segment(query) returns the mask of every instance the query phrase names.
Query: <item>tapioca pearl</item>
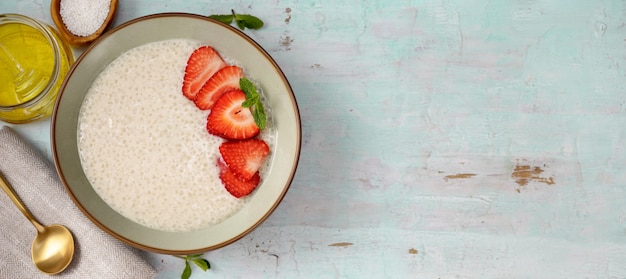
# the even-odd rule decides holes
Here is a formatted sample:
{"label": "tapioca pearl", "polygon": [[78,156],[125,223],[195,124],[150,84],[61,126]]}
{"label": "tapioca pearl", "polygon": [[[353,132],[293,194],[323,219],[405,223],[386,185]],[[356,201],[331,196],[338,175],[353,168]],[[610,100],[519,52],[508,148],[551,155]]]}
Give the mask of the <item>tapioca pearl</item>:
{"label": "tapioca pearl", "polygon": [[[208,112],[198,110],[193,103],[181,96],[180,88],[188,55],[200,44],[196,42],[177,40],[148,45],[163,53],[172,54],[157,56],[164,61],[154,61],[153,57],[148,58],[133,50],[126,53],[112,63],[98,78],[88,95],[95,92],[91,102],[86,98],[81,115],[81,136],[82,152],[96,155],[83,157],[84,161],[99,161],[106,157],[111,162],[124,158],[124,164],[91,165],[91,172],[115,177],[105,182],[94,178],[92,185],[97,181],[103,185],[99,193],[113,208],[128,218],[146,226],[164,230],[193,230],[220,222],[238,211],[245,204],[246,199],[235,199],[226,192],[219,181],[219,171],[216,165],[219,153],[217,148],[224,140],[208,134],[205,127]],[[95,127],[110,122],[104,119],[98,119],[98,115],[112,114],[109,120],[116,124],[104,134]],[[118,143],[114,151],[103,147],[108,140]],[[151,169],[139,165],[162,160]],[[173,187],[190,187],[185,191],[177,193]],[[117,198],[123,190],[125,199]],[[167,66],[158,68],[159,63]],[[167,158],[159,159],[165,153]],[[146,186],[150,191],[142,191]],[[167,131],[168,137],[162,136]],[[149,141],[145,138],[158,139]],[[102,107],[102,103],[110,104]],[[99,154],[95,149],[101,149]]]}

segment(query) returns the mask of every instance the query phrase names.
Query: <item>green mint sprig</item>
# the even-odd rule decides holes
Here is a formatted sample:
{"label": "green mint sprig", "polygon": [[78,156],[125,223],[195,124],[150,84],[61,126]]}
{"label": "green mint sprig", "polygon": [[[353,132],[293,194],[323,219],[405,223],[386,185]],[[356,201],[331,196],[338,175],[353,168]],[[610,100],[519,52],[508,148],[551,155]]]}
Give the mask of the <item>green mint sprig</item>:
{"label": "green mint sprig", "polygon": [[247,14],[236,14],[234,10],[231,10],[231,14],[213,15],[208,16],[208,17],[229,25],[232,24],[233,19],[235,21],[237,26],[242,30],[246,28],[253,29],[253,30],[260,29],[264,24],[262,20],[254,16]]}
{"label": "green mint sprig", "polygon": [[204,271],[206,272],[210,268],[210,264],[207,259],[202,258],[203,254],[193,254],[195,255],[178,256],[174,256],[183,259],[185,262],[185,267],[182,274],[181,275],[181,279],[187,279],[191,277],[192,271],[190,263],[192,262],[193,263]]}
{"label": "green mint sprig", "polygon": [[244,92],[246,96],[246,101],[242,102],[242,107],[247,108],[252,108],[252,113],[256,124],[262,131],[266,126],[266,115],[261,100],[260,96],[256,89],[255,85],[249,80],[245,78],[241,78],[239,81],[240,89]]}

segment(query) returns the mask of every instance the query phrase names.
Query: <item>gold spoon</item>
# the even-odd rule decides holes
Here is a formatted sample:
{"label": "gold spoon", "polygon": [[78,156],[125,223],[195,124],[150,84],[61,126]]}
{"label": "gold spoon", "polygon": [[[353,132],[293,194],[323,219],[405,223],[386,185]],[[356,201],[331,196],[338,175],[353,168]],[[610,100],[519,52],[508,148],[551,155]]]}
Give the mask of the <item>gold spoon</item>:
{"label": "gold spoon", "polygon": [[32,261],[39,270],[47,274],[56,274],[62,271],[69,265],[73,258],[74,252],[74,242],[72,234],[66,227],[59,225],[42,226],[25,206],[13,189],[7,182],[4,177],[0,173],[0,185],[13,202],[23,214],[34,226],[37,230],[37,235],[32,244],[31,251]]}

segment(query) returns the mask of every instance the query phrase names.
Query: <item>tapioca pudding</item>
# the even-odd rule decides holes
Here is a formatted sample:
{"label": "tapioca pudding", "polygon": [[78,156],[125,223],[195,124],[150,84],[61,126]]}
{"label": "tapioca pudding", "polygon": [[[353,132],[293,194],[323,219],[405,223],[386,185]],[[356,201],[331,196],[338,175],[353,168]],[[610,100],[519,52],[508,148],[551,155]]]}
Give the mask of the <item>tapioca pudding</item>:
{"label": "tapioca pudding", "polygon": [[[218,148],[225,140],[220,137],[209,134],[205,128],[209,111],[199,110],[195,105],[179,93],[188,56],[202,44],[193,40],[177,39],[151,43],[134,48],[124,53],[106,67],[94,81],[84,99],[79,118],[78,146],[84,172],[97,193],[105,202],[122,215],[147,227],[168,231],[191,231],[218,223],[235,214],[247,202],[247,198],[236,199],[225,190],[219,178],[220,170],[216,163],[220,157]],[[258,136],[273,146],[272,128],[271,124]],[[268,166],[264,165],[260,171],[262,177]]]}

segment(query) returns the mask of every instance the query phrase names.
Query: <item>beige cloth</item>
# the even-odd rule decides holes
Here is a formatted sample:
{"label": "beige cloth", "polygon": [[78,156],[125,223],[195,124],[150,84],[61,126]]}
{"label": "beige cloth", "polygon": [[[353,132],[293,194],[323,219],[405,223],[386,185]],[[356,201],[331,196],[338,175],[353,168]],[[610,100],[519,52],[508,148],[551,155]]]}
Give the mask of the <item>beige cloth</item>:
{"label": "beige cloth", "polygon": [[31,261],[30,252],[32,241],[36,235],[36,230],[4,193],[0,193],[0,250],[0,278],[116,278],[152,278],[156,276],[156,270],[146,261],[144,252],[128,246],[107,234],[86,218],[72,201],[61,183],[52,163],[10,128],[6,126],[0,129],[0,170],[33,215],[44,225],[59,223],[67,226],[74,235],[76,251],[73,261],[67,269],[61,273],[51,276],[38,271]]}

